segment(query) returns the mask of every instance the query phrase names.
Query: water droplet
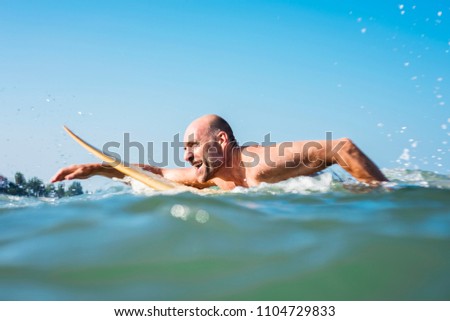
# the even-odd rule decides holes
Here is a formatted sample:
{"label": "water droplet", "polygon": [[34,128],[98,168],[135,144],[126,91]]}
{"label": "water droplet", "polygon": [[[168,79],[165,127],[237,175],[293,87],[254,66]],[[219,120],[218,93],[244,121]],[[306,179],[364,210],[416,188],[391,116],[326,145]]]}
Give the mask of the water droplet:
{"label": "water droplet", "polygon": [[361,31],[362,34],[365,34],[367,32],[367,28],[362,28]]}
{"label": "water droplet", "polygon": [[407,161],[410,159],[409,150],[410,149],[405,148],[402,153],[399,157],[399,159]]}
{"label": "water droplet", "polygon": [[384,124],[382,123],[378,123],[377,126],[380,127],[384,127]]}
{"label": "water droplet", "polygon": [[408,67],[410,64],[410,62],[405,62],[404,65],[406,67]]}
{"label": "water droplet", "polygon": [[402,4],[401,4],[397,7],[401,10],[404,9],[404,5]]}
{"label": "water droplet", "polygon": [[446,130],[447,129],[447,125],[446,124],[442,124],[441,127],[441,129]]}
{"label": "water droplet", "polygon": [[189,208],[180,204],[177,204],[173,205],[170,212],[173,217],[179,218],[183,220],[187,220],[189,213]]}
{"label": "water droplet", "polygon": [[209,213],[207,211],[203,210],[198,210],[195,216],[196,221],[202,224],[204,224],[208,222],[209,220]]}
{"label": "water droplet", "polygon": [[437,14],[438,17],[441,17],[443,13],[441,12],[443,11],[439,11]]}

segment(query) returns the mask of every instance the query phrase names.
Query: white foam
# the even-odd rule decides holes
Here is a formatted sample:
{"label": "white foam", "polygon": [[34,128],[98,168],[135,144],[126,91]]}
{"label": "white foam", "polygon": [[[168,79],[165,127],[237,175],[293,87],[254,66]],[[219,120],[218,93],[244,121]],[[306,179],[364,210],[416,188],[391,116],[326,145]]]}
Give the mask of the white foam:
{"label": "white foam", "polygon": [[403,182],[424,182],[425,184],[425,180],[420,170],[410,171],[412,170],[398,169],[384,169],[383,172],[390,180],[400,180]]}
{"label": "white foam", "polygon": [[256,187],[248,188],[236,187],[238,188],[233,189],[232,193],[242,193],[263,192],[272,194],[287,193],[300,194],[304,194],[304,195],[318,192],[323,193],[330,191],[332,184],[333,178],[331,172],[327,172],[314,177],[302,176],[293,178],[277,183],[272,184],[266,183],[262,183]]}

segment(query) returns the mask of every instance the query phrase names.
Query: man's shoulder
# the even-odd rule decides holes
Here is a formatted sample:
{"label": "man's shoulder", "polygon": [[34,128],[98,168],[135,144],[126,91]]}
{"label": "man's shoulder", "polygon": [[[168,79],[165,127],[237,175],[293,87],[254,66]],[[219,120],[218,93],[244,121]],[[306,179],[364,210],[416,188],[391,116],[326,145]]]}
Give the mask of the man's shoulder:
{"label": "man's shoulder", "polygon": [[260,145],[256,145],[249,145],[241,146],[240,149],[241,154],[243,158],[251,155],[258,154],[262,151],[263,147]]}

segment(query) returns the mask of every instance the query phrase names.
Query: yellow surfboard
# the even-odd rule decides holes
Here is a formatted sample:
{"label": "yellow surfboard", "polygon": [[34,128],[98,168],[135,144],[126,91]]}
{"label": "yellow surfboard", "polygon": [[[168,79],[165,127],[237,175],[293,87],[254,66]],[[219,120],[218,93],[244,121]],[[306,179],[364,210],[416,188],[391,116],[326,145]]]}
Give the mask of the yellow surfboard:
{"label": "yellow surfboard", "polygon": [[88,143],[72,132],[68,127],[64,126],[64,129],[74,140],[88,151],[103,161],[106,162],[122,173],[134,179],[155,190],[161,191],[173,189],[198,190],[171,181],[164,178],[159,175],[143,170],[135,165],[120,162],[111,156],[106,154],[97,148]]}

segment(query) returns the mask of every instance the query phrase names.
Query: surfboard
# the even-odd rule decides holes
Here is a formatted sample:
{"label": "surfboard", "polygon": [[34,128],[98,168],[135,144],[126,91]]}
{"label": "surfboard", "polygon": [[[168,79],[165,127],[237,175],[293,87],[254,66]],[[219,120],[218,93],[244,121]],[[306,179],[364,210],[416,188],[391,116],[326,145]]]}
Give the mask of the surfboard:
{"label": "surfboard", "polygon": [[95,147],[84,140],[71,131],[67,126],[64,126],[64,130],[80,145],[96,157],[112,166],[123,174],[132,178],[155,190],[161,191],[175,189],[189,190],[194,189],[187,186],[176,183],[151,172],[142,170],[141,168],[135,165],[122,162],[119,161],[113,157]]}

